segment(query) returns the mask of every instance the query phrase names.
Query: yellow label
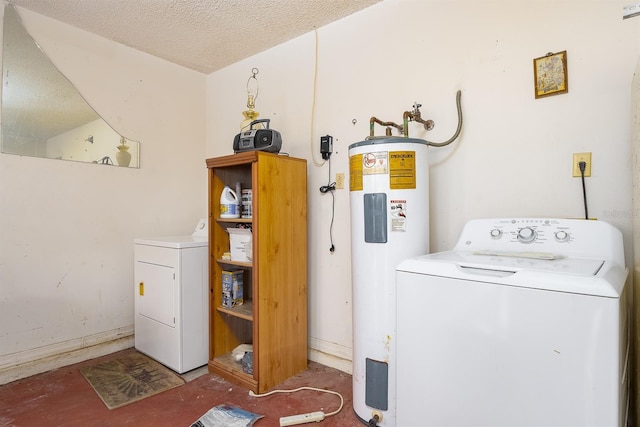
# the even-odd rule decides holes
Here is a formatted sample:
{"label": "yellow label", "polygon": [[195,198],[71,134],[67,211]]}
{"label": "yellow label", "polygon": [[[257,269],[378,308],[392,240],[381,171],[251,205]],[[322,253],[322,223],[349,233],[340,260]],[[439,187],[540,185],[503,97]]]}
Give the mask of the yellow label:
{"label": "yellow label", "polygon": [[141,282],[139,284],[139,294],[140,296],[144,296],[144,284],[145,283]]}
{"label": "yellow label", "polygon": [[364,153],[362,159],[362,167],[364,175],[387,174],[388,172],[388,152],[373,152],[371,153]]}
{"label": "yellow label", "polygon": [[389,181],[390,189],[416,189],[416,176],[415,151],[397,151],[395,152],[389,152]]}
{"label": "yellow label", "polygon": [[350,181],[349,185],[350,187],[350,191],[363,191],[363,158],[362,154],[357,154],[350,157]]}

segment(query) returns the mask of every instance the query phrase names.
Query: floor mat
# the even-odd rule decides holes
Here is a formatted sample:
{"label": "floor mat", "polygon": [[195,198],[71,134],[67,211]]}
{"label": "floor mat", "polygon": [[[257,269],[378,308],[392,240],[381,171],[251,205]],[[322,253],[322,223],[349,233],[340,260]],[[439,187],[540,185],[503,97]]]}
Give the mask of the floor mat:
{"label": "floor mat", "polygon": [[94,389],[108,408],[113,409],[129,404],[181,385],[185,383],[183,379],[172,371],[143,354],[134,352],[123,357],[82,368],[81,373]]}

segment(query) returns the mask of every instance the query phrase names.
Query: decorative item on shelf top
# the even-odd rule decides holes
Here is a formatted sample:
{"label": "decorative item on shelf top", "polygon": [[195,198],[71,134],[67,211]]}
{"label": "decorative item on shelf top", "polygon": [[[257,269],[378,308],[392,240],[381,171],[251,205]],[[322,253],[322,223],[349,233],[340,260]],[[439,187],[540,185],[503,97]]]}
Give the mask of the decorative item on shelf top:
{"label": "decorative item on shelf top", "polygon": [[[259,71],[257,68],[253,68],[252,73],[247,82],[246,88],[247,92],[247,108],[249,109],[242,112],[244,119],[241,123],[240,130],[243,131],[254,121],[259,117],[259,112],[255,111],[255,102],[258,96],[259,87],[258,86],[258,82],[256,76]],[[255,88],[256,89],[252,90],[251,84],[253,80]]]}
{"label": "decorative item on shelf top", "polygon": [[126,137],[120,137],[120,146],[117,146],[118,150],[116,154],[116,160],[119,166],[128,167],[131,161],[131,154],[128,152],[129,146],[126,145]]}
{"label": "decorative item on shelf top", "polygon": [[[270,119],[261,119],[251,122],[249,130],[243,131],[236,135],[234,139],[233,146],[234,153],[257,150],[277,153],[280,151],[282,144],[281,134],[277,131],[269,128]],[[262,123],[266,123],[266,127],[264,130],[256,126]]]}

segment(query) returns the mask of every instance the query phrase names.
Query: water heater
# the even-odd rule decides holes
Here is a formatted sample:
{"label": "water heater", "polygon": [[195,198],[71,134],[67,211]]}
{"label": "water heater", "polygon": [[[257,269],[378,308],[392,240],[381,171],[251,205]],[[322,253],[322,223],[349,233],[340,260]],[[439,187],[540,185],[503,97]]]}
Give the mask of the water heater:
{"label": "water heater", "polygon": [[[395,270],[399,263],[407,258],[429,253],[429,185],[428,144],[425,140],[402,137],[386,137],[362,141],[349,146],[352,248],[353,330],[353,405],[357,417],[365,424],[377,416],[374,426],[396,426],[396,285]],[[402,310],[402,301],[397,301],[397,308]]]}

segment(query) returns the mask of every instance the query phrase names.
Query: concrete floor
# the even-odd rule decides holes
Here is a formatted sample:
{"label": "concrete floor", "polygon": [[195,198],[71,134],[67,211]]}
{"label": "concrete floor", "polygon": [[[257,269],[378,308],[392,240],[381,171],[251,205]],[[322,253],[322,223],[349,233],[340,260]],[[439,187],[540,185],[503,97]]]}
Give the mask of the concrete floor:
{"label": "concrete floor", "polygon": [[[32,427],[83,426],[189,427],[211,408],[221,404],[227,404],[264,416],[255,423],[256,427],[279,427],[279,417],[317,411],[328,413],[337,409],[340,403],[339,396],[307,390],[289,394],[277,394],[261,398],[249,396],[248,390],[208,373],[205,367],[182,376],[188,381],[184,385],[113,410],[108,409],[79,371],[81,367],[120,356],[136,349],[128,349],[123,351],[20,380],[0,386],[0,426]],[[305,424],[309,426],[334,426],[338,427],[363,426],[355,417],[352,405],[351,376],[341,371],[310,361],[308,369],[279,385],[275,389],[291,389],[307,386],[335,391],[343,395],[345,403],[341,412],[318,423]]]}

